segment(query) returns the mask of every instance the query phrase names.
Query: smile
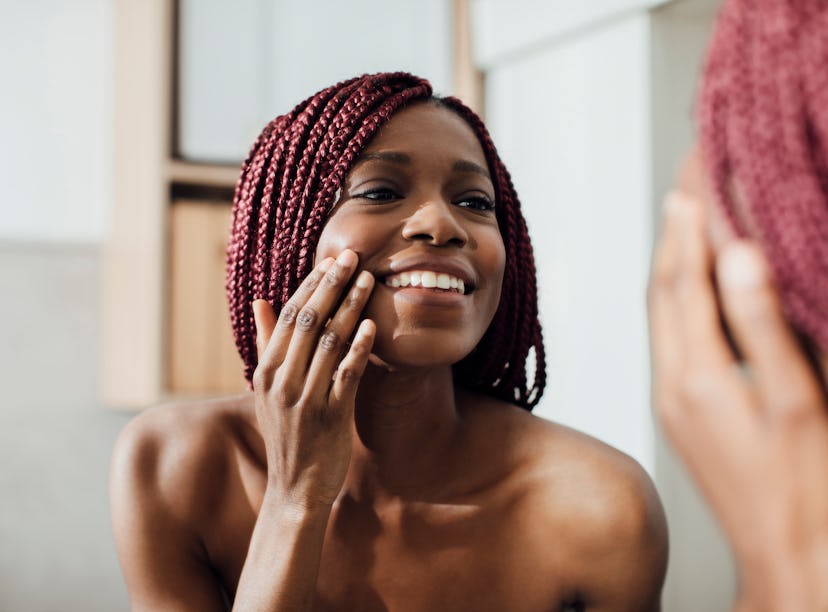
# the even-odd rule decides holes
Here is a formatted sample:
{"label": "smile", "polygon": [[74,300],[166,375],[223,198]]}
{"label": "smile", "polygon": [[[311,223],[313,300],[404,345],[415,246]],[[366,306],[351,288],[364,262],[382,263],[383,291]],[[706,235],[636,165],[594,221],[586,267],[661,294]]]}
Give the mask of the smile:
{"label": "smile", "polygon": [[385,285],[395,288],[405,288],[409,287],[416,288],[434,289],[452,292],[465,295],[466,289],[464,280],[449,274],[436,272],[427,270],[413,270],[387,276],[383,281]]}

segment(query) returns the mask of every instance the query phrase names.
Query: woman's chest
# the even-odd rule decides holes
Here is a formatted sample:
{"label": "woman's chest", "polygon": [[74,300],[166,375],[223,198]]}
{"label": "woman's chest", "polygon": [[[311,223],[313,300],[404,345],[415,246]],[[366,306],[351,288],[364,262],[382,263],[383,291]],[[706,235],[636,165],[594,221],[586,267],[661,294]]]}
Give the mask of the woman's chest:
{"label": "woman's chest", "polygon": [[[553,610],[578,610],[582,608],[566,606],[570,591],[566,583],[538,570],[530,560],[505,551],[503,557],[498,557],[498,549],[477,545],[456,548],[449,545],[426,550],[415,547],[402,551],[386,543],[366,541],[346,548],[326,542],[320,562],[315,612],[347,611],[378,612],[382,611],[429,612],[440,610],[535,612]],[[235,547],[232,559],[225,563],[221,572],[225,590],[232,598],[244,563],[245,551]]]}
{"label": "woman's chest", "polygon": [[331,520],[327,534],[320,565],[317,606],[318,611],[349,610],[381,611],[386,610],[424,611],[443,610],[498,610],[525,611],[549,610],[556,599],[563,599],[563,584],[555,585],[547,574],[542,581],[532,569],[535,562],[535,552],[529,549],[506,511],[495,506],[484,510],[479,507],[443,505],[435,507],[421,507],[393,518],[364,516],[358,521]]}
{"label": "woman's chest", "polygon": [[317,610],[327,612],[338,610],[384,611],[389,610],[422,611],[445,610],[519,610],[513,605],[516,592],[508,586],[508,580],[498,568],[498,564],[480,551],[478,547],[455,548],[450,546],[428,549],[409,546],[403,551],[400,546],[376,541],[372,547],[364,546],[339,547],[326,545],[326,550],[323,554],[317,586]]}
{"label": "woman's chest", "polygon": [[[364,514],[335,512],[331,517],[321,555],[317,585],[317,611],[324,612],[337,610],[358,611],[508,610],[517,612],[554,609],[554,601],[564,601],[565,584],[556,584],[553,576],[539,574],[534,554],[505,515],[499,521],[490,521],[487,516],[461,509],[445,508],[441,512],[407,514],[392,522]],[[248,513],[238,512],[234,520],[226,520],[217,531],[210,554],[217,567],[225,589],[232,596],[240,577],[256,518],[252,508]]]}
{"label": "woman's chest", "polygon": [[[563,574],[549,571],[549,559],[561,556],[542,541],[550,535],[527,530],[525,517],[513,511],[513,506],[501,499],[487,499],[477,503],[455,504],[406,504],[384,511],[345,498],[338,502],[331,513],[321,554],[317,584],[317,611],[347,610],[497,610],[526,611],[560,609],[555,602],[564,602],[571,588]],[[227,496],[206,542],[209,554],[225,589],[232,597],[242,571],[264,489],[264,475],[248,471],[227,489]]]}

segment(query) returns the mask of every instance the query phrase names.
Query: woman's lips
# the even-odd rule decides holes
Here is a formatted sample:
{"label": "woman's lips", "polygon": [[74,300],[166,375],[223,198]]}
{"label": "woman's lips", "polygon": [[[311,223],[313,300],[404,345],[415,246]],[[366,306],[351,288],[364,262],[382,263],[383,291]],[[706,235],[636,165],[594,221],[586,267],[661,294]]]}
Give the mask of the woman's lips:
{"label": "woman's lips", "polygon": [[376,271],[375,276],[380,283],[395,289],[425,288],[434,292],[440,291],[466,295],[473,293],[476,287],[474,270],[470,263],[459,257],[418,252],[412,253],[401,252],[392,257],[384,269]]}

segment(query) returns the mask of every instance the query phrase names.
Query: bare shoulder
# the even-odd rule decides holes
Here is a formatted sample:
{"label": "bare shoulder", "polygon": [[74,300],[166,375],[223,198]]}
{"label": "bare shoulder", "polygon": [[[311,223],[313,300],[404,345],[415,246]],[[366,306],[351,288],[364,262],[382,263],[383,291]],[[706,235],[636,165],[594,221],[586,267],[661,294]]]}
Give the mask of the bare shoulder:
{"label": "bare shoulder", "polygon": [[[569,553],[566,568],[589,609],[630,610],[658,610],[668,557],[667,527],[663,508],[653,483],[646,471],[631,457],[594,438],[561,425],[542,422],[527,437],[536,441],[535,451],[528,459],[528,470],[532,493],[527,495],[526,516],[540,525],[545,525]],[[561,568],[561,558],[547,553],[553,572]],[[539,563],[544,560],[539,552]]]}
{"label": "bare shoulder", "polygon": [[494,432],[490,443],[498,445],[502,456],[519,467],[517,474],[533,483],[533,491],[557,495],[565,491],[574,494],[581,492],[602,498],[607,496],[613,501],[612,508],[616,507],[620,495],[631,499],[657,502],[658,498],[651,480],[644,469],[634,459],[615,448],[589,435],[540,417],[509,403],[482,397],[470,411],[479,422],[476,428],[484,432]]}
{"label": "bare shoulder", "polygon": [[211,515],[218,511],[228,479],[232,477],[232,449],[239,446],[245,421],[244,398],[230,398],[222,400],[164,405],[147,410],[131,421],[118,437],[113,454],[110,473],[110,505],[115,542],[134,610],[225,610],[222,591],[204,540]]}
{"label": "bare shoulder", "polygon": [[535,495],[546,502],[539,506],[554,513],[553,518],[563,520],[575,517],[577,522],[573,529],[583,526],[587,533],[601,535],[601,530],[613,533],[616,537],[622,532],[635,532],[646,527],[656,527],[664,521],[661,504],[652,481],[641,465],[630,456],[591,436],[562,425],[532,416],[531,421],[524,426],[525,453],[525,473]]}
{"label": "bare shoulder", "polygon": [[483,412],[503,437],[501,444],[513,462],[509,485],[512,499],[513,524],[525,526],[516,535],[522,543],[522,550],[532,555],[532,564],[548,575],[567,575],[571,581],[573,592],[581,593],[591,609],[656,610],[667,564],[667,529],[663,509],[654,485],[646,471],[630,456],[586,434],[535,416],[521,409],[503,404]]}
{"label": "bare shoulder", "polygon": [[210,494],[219,488],[227,467],[228,450],[236,441],[245,423],[244,396],[200,401],[165,404],[145,410],[133,419],[119,435],[113,453],[111,470],[113,494],[120,484],[133,487],[137,493],[148,492],[167,505],[169,509],[183,513],[194,512],[203,507]]}

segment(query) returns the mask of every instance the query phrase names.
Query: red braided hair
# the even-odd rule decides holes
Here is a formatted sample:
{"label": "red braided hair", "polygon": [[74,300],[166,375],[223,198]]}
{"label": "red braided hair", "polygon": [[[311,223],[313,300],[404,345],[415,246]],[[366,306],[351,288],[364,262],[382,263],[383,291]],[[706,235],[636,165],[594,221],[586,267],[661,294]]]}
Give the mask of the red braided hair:
{"label": "red braided hair", "polygon": [[[314,253],[323,227],[346,176],[376,132],[393,114],[412,102],[429,102],[450,109],[466,121],[478,137],[487,160],[495,188],[497,218],[507,254],[500,303],[490,327],[472,353],[453,366],[456,383],[532,410],[540,398],[545,385],[545,358],[537,307],[537,292],[533,252],[515,188],[481,119],[457,98],[436,98],[428,81],[406,73],[384,73],[357,77],[329,87],[308,98],[287,114],[274,119],[260,134],[243,164],[234,195],[233,216],[227,253],[227,293],[236,345],[245,364],[245,376],[250,382],[258,360],[251,304],[256,298],[269,300],[277,314],[312,268]],[[527,360],[534,358],[534,380],[527,380]]]}
{"label": "red braided hair", "polygon": [[[767,254],[787,315],[795,327],[828,352],[828,3],[824,0],[726,0],[721,10],[708,57],[698,104],[701,147],[716,196],[737,234],[758,239]],[[733,197],[737,186],[740,199]]]}

